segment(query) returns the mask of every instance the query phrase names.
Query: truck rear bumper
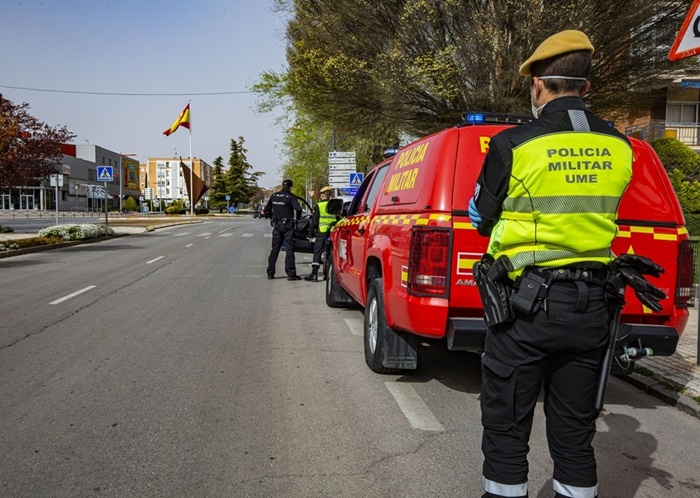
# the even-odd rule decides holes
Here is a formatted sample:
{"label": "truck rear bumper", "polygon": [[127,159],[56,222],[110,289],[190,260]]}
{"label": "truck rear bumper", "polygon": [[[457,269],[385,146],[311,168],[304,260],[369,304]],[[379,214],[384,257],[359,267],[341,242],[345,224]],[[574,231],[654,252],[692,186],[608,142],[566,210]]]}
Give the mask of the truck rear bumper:
{"label": "truck rear bumper", "polygon": [[[623,347],[649,348],[653,350],[654,356],[670,356],[675,352],[679,337],[678,332],[673,328],[668,326],[646,325],[620,323],[615,350],[615,355],[623,354]],[[483,352],[487,328],[482,318],[448,318],[446,338],[448,349],[453,350],[476,352]]]}
{"label": "truck rear bumper", "polygon": [[483,318],[448,318],[446,334],[448,349],[460,351],[483,352],[486,334],[488,330]]}

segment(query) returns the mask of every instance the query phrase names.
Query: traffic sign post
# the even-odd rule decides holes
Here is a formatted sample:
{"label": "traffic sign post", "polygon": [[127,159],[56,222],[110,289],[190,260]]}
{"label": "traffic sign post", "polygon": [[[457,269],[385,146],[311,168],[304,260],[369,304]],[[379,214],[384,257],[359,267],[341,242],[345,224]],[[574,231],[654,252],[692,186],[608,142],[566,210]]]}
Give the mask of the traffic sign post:
{"label": "traffic sign post", "polygon": [[113,182],[113,167],[111,166],[102,165],[97,167],[97,180],[103,182],[105,195],[104,202],[105,224],[108,225],[108,200],[106,196],[107,192],[107,182]]}

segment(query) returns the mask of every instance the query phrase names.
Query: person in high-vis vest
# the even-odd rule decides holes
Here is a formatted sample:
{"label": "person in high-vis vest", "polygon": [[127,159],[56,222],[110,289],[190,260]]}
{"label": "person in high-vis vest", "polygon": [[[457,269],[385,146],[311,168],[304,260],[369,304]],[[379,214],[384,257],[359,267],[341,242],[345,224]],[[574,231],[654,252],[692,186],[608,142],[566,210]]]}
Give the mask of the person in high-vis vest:
{"label": "person in high-vis vest", "polygon": [[611,316],[602,283],[607,276],[607,264],[616,257],[610,248],[617,231],[615,221],[619,202],[631,179],[633,155],[630,142],[609,123],[592,114],[581,99],[590,88],[588,78],[594,48],[586,34],[571,29],[548,37],[520,67],[520,74],[529,77],[534,121],[503,131],[492,138],[469,208],[471,221],[481,235],[490,237],[488,249],[492,261],[501,262],[512,307],[510,318],[489,328],[482,360],[481,412],[483,429],[482,446],[484,457],[482,482],[486,497],[528,497],[528,444],[535,407],[543,385],[548,447],[554,463],[553,486],[556,497],[593,498],[599,496],[593,442],[597,412],[594,407],[596,382],[606,348]]}
{"label": "person in high-vis vest", "polygon": [[320,191],[320,200],[314,208],[311,221],[311,227],[309,235],[310,239],[315,237],[312,267],[312,272],[303,279],[307,281],[318,281],[318,272],[320,267],[321,259],[329,232],[332,225],[337,221],[337,217],[327,212],[328,201],[331,199],[333,192],[329,186],[325,186]]}

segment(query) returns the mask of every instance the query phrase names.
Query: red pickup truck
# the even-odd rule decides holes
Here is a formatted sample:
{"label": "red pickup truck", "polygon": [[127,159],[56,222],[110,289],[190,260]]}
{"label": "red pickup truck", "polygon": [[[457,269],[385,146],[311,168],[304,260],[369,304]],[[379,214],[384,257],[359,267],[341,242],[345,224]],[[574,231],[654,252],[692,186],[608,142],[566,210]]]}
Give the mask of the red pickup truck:
{"label": "red pickup truck", "polygon": [[[337,225],[331,236],[332,254],[326,277],[326,303],[332,307],[343,307],[355,302],[364,307],[365,361],[374,372],[384,373],[417,368],[417,337],[446,338],[449,350],[482,351],[486,331],[481,303],[472,272],[473,265],[487,249],[487,239],[478,235],[468,216],[468,203],[492,136],[509,126],[517,126],[517,120],[507,115],[474,116],[464,125],[444,130],[416,141],[400,149],[390,160],[380,163],[367,174],[345,217]],[[652,314],[629,292],[617,339],[616,352],[621,353],[624,346],[649,347],[658,355],[672,355],[688,319],[688,307],[694,305],[695,295],[694,269],[697,265],[697,247],[689,238],[681,208],[665,171],[654,150],[644,141],[631,139],[634,152],[633,179],[622,200],[617,221],[619,232],[612,247],[616,254],[631,253],[649,257],[665,268],[665,274],[651,281],[667,293],[662,312]]]}

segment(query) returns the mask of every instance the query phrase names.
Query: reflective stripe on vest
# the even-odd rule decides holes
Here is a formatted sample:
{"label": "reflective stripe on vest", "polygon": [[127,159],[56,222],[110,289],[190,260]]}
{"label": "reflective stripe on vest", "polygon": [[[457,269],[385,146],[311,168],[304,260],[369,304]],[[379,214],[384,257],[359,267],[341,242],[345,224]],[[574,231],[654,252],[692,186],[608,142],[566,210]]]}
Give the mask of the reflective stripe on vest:
{"label": "reflective stripe on vest", "polygon": [[614,222],[621,197],[631,179],[632,149],[624,139],[610,135],[585,131],[568,131],[539,136],[514,148],[511,176],[501,218],[493,229],[488,251],[495,256],[508,255],[516,270],[533,265],[561,266],[584,261],[596,261],[607,263],[615,257],[610,248],[618,229]]}
{"label": "reflective stripe on vest", "polygon": [[327,213],[328,201],[322,201],[317,204],[319,211],[320,216],[319,221],[319,233],[325,233],[328,231],[330,224],[336,221],[336,216]]}

